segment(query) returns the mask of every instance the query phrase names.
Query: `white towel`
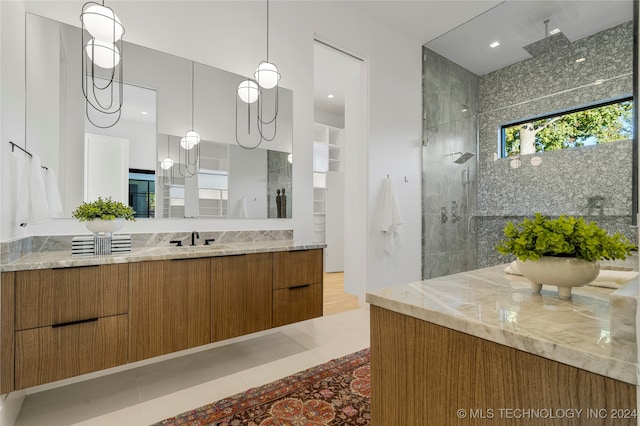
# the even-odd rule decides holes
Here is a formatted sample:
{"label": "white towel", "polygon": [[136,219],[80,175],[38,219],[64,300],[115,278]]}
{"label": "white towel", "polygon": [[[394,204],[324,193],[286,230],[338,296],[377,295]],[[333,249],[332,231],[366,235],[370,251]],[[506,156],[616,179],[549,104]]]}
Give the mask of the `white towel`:
{"label": "white towel", "polygon": [[385,241],[385,250],[389,255],[393,254],[395,246],[395,239],[398,235],[399,228],[403,223],[398,204],[393,183],[389,177],[383,181],[381,209],[379,213],[379,223],[378,228],[384,233]]}
{"label": "white towel", "polygon": [[15,214],[15,220],[17,225],[24,226],[28,223],[30,212],[30,198],[28,197],[29,179],[29,158],[27,155],[20,152],[13,152],[12,158],[13,162],[13,175],[15,178],[16,198],[15,203],[16,207]]}
{"label": "white towel", "polygon": [[239,218],[248,218],[247,207],[245,197],[241,197],[238,201],[237,205],[236,205],[234,217]]}
{"label": "white towel", "polygon": [[17,191],[16,216],[16,223],[21,226],[46,222],[52,219],[47,200],[43,175],[43,171],[39,157],[34,153],[30,158],[25,156],[26,160],[23,162],[18,159],[17,172],[17,182],[16,187]]}
{"label": "white towel", "polygon": [[46,194],[50,212],[52,218],[60,218],[64,217],[64,213],[60,194],[56,176],[53,170],[50,168],[48,169],[43,169],[44,173],[45,185]]}

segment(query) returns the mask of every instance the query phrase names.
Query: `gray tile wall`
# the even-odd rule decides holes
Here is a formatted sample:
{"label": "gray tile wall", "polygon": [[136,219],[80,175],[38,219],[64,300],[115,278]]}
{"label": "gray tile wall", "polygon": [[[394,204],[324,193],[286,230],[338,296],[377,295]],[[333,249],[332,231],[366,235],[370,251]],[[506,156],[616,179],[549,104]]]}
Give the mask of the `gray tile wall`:
{"label": "gray tile wall", "polygon": [[281,217],[292,218],[293,195],[292,186],[292,164],[288,160],[288,153],[279,151],[267,150],[268,177],[267,182],[268,198],[268,218],[277,218],[277,203],[276,205],[277,190],[285,189],[286,201],[286,215]]}
{"label": "gray tile wall", "polygon": [[[563,214],[583,215],[611,232],[620,232],[636,242],[636,232],[631,227],[631,201],[632,141],[622,141],[609,144],[509,158],[496,158],[499,144],[500,126],[515,121],[625,96],[632,95],[632,21],[568,44],[543,39],[530,49],[537,56],[480,77],[479,84],[480,109],[479,124],[480,165],[478,207],[481,217],[477,219],[478,239],[478,266],[482,267],[502,263],[509,260],[496,253],[494,247],[502,236],[502,230],[507,221],[517,221],[538,211],[551,216]],[[602,208],[593,208],[593,197],[602,197]],[[586,57],[586,62],[576,63],[575,58]],[[530,163],[533,157],[541,163],[535,166]],[[592,84],[599,79],[606,79],[602,84]]]}
{"label": "gray tile wall", "polygon": [[[494,248],[502,237],[502,230],[508,221],[517,221],[538,211],[554,217],[561,214],[583,215],[611,232],[621,232],[635,242],[638,238],[631,225],[631,190],[632,142],[628,141],[507,159],[498,158],[500,126],[511,122],[625,96],[632,95],[632,21],[571,43],[562,35],[541,40],[526,47],[535,57],[479,77],[427,48],[423,48],[423,182],[423,278],[430,278],[506,262],[508,258],[499,255]],[[456,151],[473,152],[479,154],[463,165],[457,165],[449,154]],[[451,212],[452,201],[457,201],[460,219],[453,223]],[[464,185],[462,171],[468,169],[471,183]],[[441,221],[441,207],[447,210],[447,223]],[[574,62],[581,56],[587,60],[581,63]],[[592,84],[599,79],[605,79],[601,84]],[[602,207],[594,207],[594,199]]]}
{"label": "gray tile wall", "polygon": [[[470,214],[476,209],[477,155],[461,165],[454,162],[460,155],[449,155],[454,152],[467,152],[476,153],[477,139],[478,77],[470,72],[432,51],[424,48],[423,80],[424,96],[423,100],[425,116],[423,127],[423,185],[423,278],[427,279],[476,268],[476,243],[468,228]],[[441,209],[446,208],[447,221],[443,223]],[[456,215],[452,210],[452,202],[456,203]]]}

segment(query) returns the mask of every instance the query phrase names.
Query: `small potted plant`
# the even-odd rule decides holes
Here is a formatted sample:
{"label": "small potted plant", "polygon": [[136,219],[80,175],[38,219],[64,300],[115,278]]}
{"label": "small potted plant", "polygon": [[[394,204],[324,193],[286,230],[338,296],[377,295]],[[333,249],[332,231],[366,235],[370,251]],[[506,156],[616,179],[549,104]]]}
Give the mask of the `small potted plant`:
{"label": "small potted plant", "polygon": [[588,223],[581,217],[561,216],[556,219],[550,219],[536,212],[534,219],[526,218],[518,224],[509,221],[504,229],[505,238],[495,247],[502,255],[513,255],[517,258],[516,264],[520,272],[533,283],[531,288],[535,291],[540,291],[543,284],[557,285],[560,298],[571,297],[571,288],[575,286],[583,286],[594,280],[598,276],[600,268],[599,260],[625,260],[637,247],[629,242],[627,238],[618,233],[610,235],[593,221]]}
{"label": "small potted plant", "polygon": [[89,202],[84,202],[77,207],[75,211],[72,212],[72,216],[83,222],[87,222],[86,225],[89,230],[95,233],[102,233],[109,234],[118,230],[123,227],[123,220],[130,220],[135,221],[135,211],[130,207],[118,201],[113,201],[110,196],[105,199],[98,197],[97,201]]}

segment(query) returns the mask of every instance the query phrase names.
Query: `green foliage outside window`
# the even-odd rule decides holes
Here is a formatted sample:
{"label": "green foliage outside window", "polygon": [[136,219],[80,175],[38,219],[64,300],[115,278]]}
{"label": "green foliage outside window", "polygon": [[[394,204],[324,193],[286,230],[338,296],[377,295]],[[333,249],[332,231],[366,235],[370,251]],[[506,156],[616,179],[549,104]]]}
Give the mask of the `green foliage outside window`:
{"label": "green foliage outside window", "polygon": [[522,154],[528,154],[609,142],[631,138],[633,131],[632,119],[633,103],[630,99],[618,102],[594,107],[557,116],[548,117],[503,127],[503,141],[504,151],[507,156]]}

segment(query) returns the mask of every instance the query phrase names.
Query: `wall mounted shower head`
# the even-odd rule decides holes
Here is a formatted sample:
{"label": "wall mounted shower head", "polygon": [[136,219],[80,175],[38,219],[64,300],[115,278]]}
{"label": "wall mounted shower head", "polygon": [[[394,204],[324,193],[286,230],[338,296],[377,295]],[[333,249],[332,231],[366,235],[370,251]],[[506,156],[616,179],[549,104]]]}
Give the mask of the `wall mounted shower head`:
{"label": "wall mounted shower head", "polygon": [[461,156],[454,161],[455,163],[459,164],[463,164],[473,157],[476,154],[468,152],[464,153],[460,152],[455,152],[449,155],[452,155],[450,156],[461,155]]}

